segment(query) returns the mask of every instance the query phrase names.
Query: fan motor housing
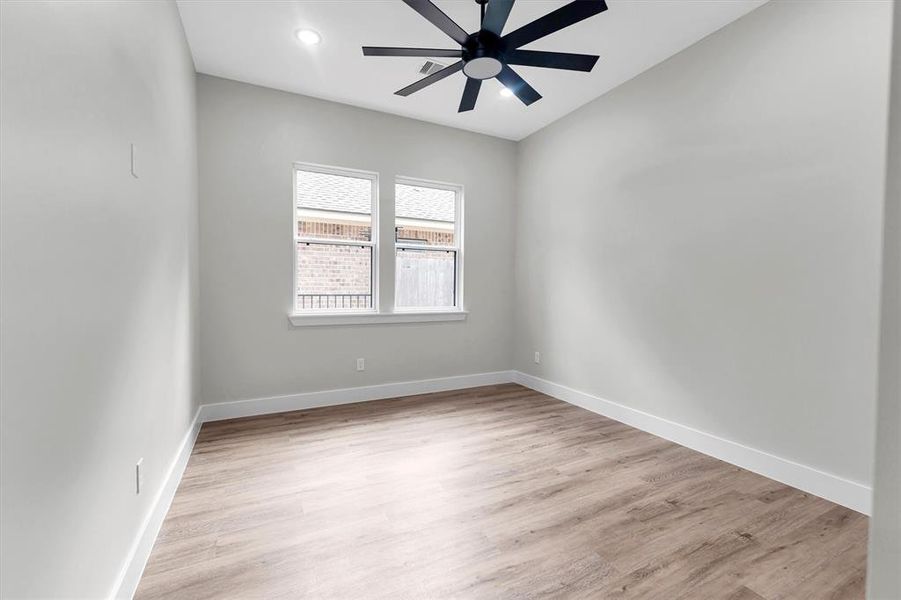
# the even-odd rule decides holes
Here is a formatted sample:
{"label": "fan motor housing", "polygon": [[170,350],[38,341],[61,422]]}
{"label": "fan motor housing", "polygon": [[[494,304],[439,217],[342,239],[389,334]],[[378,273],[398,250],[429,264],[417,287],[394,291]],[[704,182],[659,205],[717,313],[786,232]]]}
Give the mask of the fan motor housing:
{"label": "fan motor housing", "polygon": [[470,36],[463,48],[464,74],[471,79],[483,80],[495,77],[500,73],[503,67],[503,43],[501,38],[486,31],[481,31]]}

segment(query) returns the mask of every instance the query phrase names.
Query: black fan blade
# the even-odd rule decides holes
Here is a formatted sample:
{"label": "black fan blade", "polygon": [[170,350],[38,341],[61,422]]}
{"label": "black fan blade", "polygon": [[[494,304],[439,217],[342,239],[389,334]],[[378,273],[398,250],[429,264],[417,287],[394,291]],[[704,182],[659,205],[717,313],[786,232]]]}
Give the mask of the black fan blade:
{"label": "black fan blade", "polygon": [[407,96],[449,76],[461,70],[463,66],[463,61],[459,61],[434,73],[394,93],[397,95]]}
{"label": "black fan blade", "polygon": [[474,109],[481,85],[482,80],[467,78],[460,104],[458,112],[466,112]]}
{"label": "black fan blade", "polygon": [[486,30],[500,36],[515,0],[489,0],[485,17],[482,23],[482,30]]}
{"label": "black fan blade", "polygon": [[515,72],[506,63],[496,78],[515,95],[527,106],[543,97]]}
{"label": "black fan blade", "polygon": [[509,48],[518,48],[583,20],[607,10],[607,6],[604,0],[576,0],[502,37]]}
{"label": "black fan blade", "polygon": [[568,53],[521,50],[514,50],[506,54],[505,59],[508,64],[579,71],[590,72],[600,56]]}
{"label": "black fan blade", "polygon": [[402,0],[408,5],[454,40],[462,46],[466,43],[468,36],[467,32],[465,31],[429,0]]}
{"label": "black fan blade", "polygon": [[411,57],[462,57],[462,49],[441,49],[419,48],[378,47],[377,47],[362,46],[363,56],[388,56]]}

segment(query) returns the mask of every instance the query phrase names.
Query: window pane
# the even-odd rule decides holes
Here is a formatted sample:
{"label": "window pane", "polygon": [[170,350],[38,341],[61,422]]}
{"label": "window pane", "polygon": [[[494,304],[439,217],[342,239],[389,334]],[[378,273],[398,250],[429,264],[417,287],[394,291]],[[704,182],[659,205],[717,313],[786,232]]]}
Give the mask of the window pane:
{"label": "window pane", "polygon": [[456,191],[401,184],[396,184],[395,193],[396,241],[405,244],[418,244],[426,246],[455,246],[455,230],[454,226],[455,216]]}
{"label": "window pane", "polygon": [[407,249],[396,249],[396,306],[407,308],[428,308],[455,307],[455,278],[456,252],[439,250],[435,251]]}
{"label": "window pane", "polygon": [[372,308],[372,246],[354,246],[297,242],[297,285],[295,307],[297,311],[307,311],[364,310]]}
{"label": "window pane", "polygon": [[371,241],[372,181],[368,179],[297,170],[297,232],[299,237]]}

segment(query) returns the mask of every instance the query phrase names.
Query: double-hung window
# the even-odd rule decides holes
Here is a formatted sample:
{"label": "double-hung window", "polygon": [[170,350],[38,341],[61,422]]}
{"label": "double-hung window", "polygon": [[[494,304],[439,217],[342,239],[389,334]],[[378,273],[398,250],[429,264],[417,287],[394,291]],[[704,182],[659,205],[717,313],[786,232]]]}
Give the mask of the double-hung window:
{"label": "double-hung window", "polygon": [[[455,185],[401,177],[394,180],[394,246],[378,247],[379,179],[378,173],[295,162],[293,206],[294,272],[293,307],[289,319],[295,326],[442,321],[458,321],[467,318],[463,307],[463,187]],[[393,311],[390,295],[380,302],[378,296],[380,263],[382,269],[395,271]],[[383,291],[390,292],[390,281],[382,282]]]}
{"label": "double-hung window", "polygon": [[295,243],[294,313],[311,313],[373,312],[379,307],[376,299],[378,254],[377,249],[377,211],[378,177],[375,173],[295,163],[294,239]]}
{"label": "double-hung window", "polygon": [[462,288],[462,187],[405,178],[397,178],[395,185],[395,310],[452,310],[461,307]]}

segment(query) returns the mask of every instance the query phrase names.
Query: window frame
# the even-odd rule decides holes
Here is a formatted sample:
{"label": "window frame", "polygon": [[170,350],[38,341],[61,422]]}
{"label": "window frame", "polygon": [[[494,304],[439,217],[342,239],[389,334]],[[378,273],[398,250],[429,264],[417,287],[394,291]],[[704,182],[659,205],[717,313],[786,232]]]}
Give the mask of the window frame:
{"label": "window frame", "polygon": [[[396,283],[397,251],[406,249],[422,251],[446,251],[455,252],[454,295],[454,305],[449,307],[413,307],[395,306],[400,312],[413,314],[428,313],[465,313],[463,301],[464,280],[463,276],[464,256],[464,185],[406,176],[398,175],[394,179],[394,189],[395,219],[392,229],[395,233],[392,240],[394,244],[392,258],[395,268],[394,302],[396,303],[397,295]],[[422,187],[455,192],[454,229],[454,246],[427,245],[411,243],[397,243],[396,188],[397,184],[415,187]]]}
{"label": "window frame", "polygon": [[[394,298],[383,307],[380,292],[380,267],[384,261],[396,266],[396,234],[391,233],[391,245],[380,243],[380,172],[295,161],[292,165],[292,189],[290,195],[292,206],[292,260],[293,268],[290,310],[287,315],[290,324],[295,327],[417,323],[463,321],[467,319],[469,313],[464,307],[463,285],[464,185],[404,176],[395,176],[394,183],[448,189],[456,192],[455,213],[455,248],[435,247],[430,248],[455,250],[457,254],[455,296],[455,306],[417,309],[394,308]],[[372,307],[368,309],[334,309],[327,311],[297,311],[297,244],[304,241],[326,244],[358,246],[370,246],[372,255]],[[360,241],[307,238],[298,235],[297,194],[297,171],[307,171],[334,175],[368,179],[372,182],[371,240],[367,242]],[[396,278],[390,283],[393,291]]]}
{"label": "window frame", "polygon": [[[292,167],[292,209],[293,219],[292,226],[293,248],[293,281],[291,317],[305,318],[310,317],[344,315],[367,315],[379,313],[379,221],[378,217],[379,199],[379,173],[371,171],[301,162],[293,162]],[[344,309],[336,308],[325,311],[299,311],[297,306],[298,288],[298,243],[370,247],[370,279],[371,307],[364,309]],[[371,212],[370,241],[354,240],[328,239],[299,236],[298,231],[298,171],[318,173],[330,175],[369,180],[371,185]]]}

